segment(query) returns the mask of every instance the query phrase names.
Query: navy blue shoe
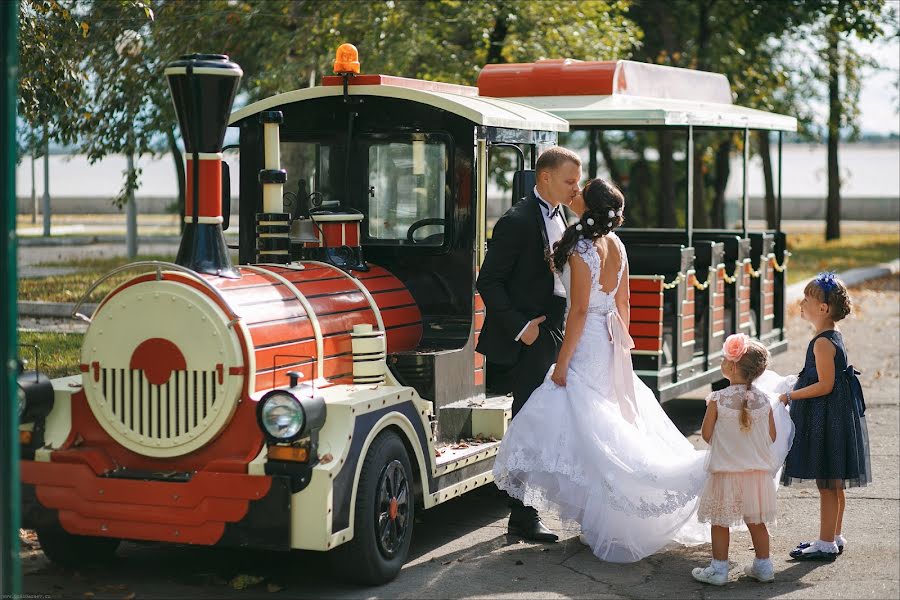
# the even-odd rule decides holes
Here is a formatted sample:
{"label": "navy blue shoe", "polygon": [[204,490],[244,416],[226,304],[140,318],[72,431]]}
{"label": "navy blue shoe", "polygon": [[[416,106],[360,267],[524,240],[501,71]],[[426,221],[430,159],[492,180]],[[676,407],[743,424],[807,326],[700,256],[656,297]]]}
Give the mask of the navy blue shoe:
{"label": "navy blue shoe", "polygon": [[[803,550],[811,546],[813,542],[802,542],[796,546],[796,550]],[[844,545],[838,543],[838,555],[842,554],[844,549]]]}
{"label": "navy blue shoe", "polygon": [[805,543],[804,548],[797,547],[789,553],[790,557],[796,560],[832,562],[837,559],[838,553],[831,553],[818,550],[811,552],[804,552],[803,550],[810,547],[811,543]]}

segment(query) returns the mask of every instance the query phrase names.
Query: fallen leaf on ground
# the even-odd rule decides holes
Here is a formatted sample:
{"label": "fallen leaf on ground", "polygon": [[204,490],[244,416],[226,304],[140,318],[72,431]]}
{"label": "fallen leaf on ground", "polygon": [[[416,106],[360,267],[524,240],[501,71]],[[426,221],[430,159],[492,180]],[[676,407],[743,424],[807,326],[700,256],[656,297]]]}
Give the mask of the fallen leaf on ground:
{"label": "fallen leaf on ground", "polygon": [[264,578],[260,576],[248,575],[243,574],[235,577],[229,583],[230,587],[236,590],[241,590],[259,583],[263,581]]}
{"label": "fallen leaf on ground", "polygon": [[284,589],[284,587],[275,583],[268,583],[266,587],[266,588],[269,593],[275,593],[280,591]]}
{"label": "fallen leaf on ground", "polygon": [[524,562],[521,560],[516,560],[515,563],[516,566],[520,566],[524,565]]}
{"label": "fallen leaf on ground", "polygon": [[124,596],[122,600],[134,600],[135,596],[136,598],[136,593],[132,591],[133,592],[131,592],[125,596]]}

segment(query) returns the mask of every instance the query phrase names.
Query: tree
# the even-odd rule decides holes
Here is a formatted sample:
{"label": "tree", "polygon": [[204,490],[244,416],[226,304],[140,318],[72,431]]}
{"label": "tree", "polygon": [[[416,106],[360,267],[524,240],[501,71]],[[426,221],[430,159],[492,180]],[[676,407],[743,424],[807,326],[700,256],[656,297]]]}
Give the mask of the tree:
{"label": "tree", "polygon": [[[827,133],[828,155],[827,159],[828,191],[826,206],[826,240],[840,239],[841,199],[840,193],[839,146],[842,128],[849,128],[852,137],[858,134],[858,103],[860,88],[860,70],[867,62],[847,40],[852,37],[862,40],[872,40],[884,34],[885,0],[834,0],[823,3],[819,31],[825,42],[820,52],[827,66],[827,94],[829,110]],[[844,84],[842,93],[841,86],[842,79]]]}
{"label": "tree", "polygon": [[[644,44],[635,55],[638,60],[723,73],[729,78],[736,101],[742,105],[763,110],[796,114],[793,95],[785,91],[787,80],[784,70],[777,68],[784,49],[781,40],[791,31],[813,19],[812,3],[801,0],[747,0],[740,2],[725,0],[636,0],[629,14],[644,32]],[[729,176],[729,158],[732,152],[743,147],[743,136],[733,132],[695,134],[694,161],[695,183],[691,192],[696,226],[724,226],[724,193]],[[768,177],[766,188],[773,189],[770,168],[764,170]],[[672,208],[664,207],[666,214],[675,215]],[[664,187],[670,188],[675,181],[665,181]],[[670,160],[661,154],[660,161]]]}

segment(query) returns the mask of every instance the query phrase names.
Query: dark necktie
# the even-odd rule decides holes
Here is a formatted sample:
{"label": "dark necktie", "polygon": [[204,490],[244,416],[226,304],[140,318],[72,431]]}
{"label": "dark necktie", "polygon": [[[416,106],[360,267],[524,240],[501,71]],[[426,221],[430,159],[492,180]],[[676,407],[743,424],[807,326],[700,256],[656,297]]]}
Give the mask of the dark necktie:
{"label": "dark necktie", "polygon": [[552,208],[544,201],[539,199],[543,207],[547,210],[549,219],[555,219],[559,215],[560,211],[560,204]]}

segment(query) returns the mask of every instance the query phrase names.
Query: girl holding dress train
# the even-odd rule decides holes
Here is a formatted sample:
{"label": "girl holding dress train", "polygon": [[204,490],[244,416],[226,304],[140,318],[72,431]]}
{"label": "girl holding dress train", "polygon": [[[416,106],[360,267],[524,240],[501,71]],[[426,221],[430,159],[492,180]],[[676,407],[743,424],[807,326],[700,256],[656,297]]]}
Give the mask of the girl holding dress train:
{"label": "girl holding dress train", "polygon": [[775,415],[770,397],[752,383],[766,370],[769,354],[765,346],[743,334],[728,336],[724,344],[721,370],[730,383],[728,387],[710,394],[707,398],[707,410],[701,429],[702,438],[710,445],[706,468],[710,474],[700,498],[697,520],[710,523],[712,536],[712,561],[708,567],[693,569],[692,574],[696,580],[715,585],[724,585],[728,579],[728,559],[730,528],[745,523],[750,532],[756,555],[753,565],[745,568],[745,574],[760,581],[769,582],[774,581],[774,569],[770,558],[768,525],[776,520],[776,485],[772,473],[779,463],[772,446],[777,438]]}

